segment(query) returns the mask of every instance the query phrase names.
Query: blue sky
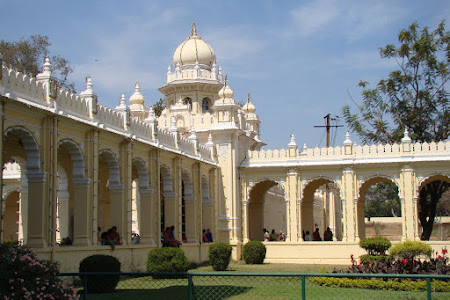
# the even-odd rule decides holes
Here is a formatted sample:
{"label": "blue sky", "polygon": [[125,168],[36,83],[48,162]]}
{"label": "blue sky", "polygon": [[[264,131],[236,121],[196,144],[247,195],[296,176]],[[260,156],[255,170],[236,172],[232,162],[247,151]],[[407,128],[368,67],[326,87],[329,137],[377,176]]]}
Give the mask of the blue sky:
{"label": "blue sky", "polygon": [[[84,90],[84,77],[90,74],[100,102],[110,107],[116,107],[122,92],[128,98],[132,94],[135,81],[140,81],[147,107],[163,96],[156,90],[164,84],[168,65],[172,62],[173,50],[190,35],[191,23],[196,21],[198,34],[214,48],[218,64],[227,75],[236,100],[245,101],[249,92],[262,122],[261,137],[268,145],[264,148],[286,148],[289,141],[289,134],[294,133],[299,147],[305,143],[310,147],[325,145],[324,130],[312,127],[316,125],[324,125],[324,116],[329,113],[340,116],[342,105],[352,104],[348,92],[356,101],[360,100],[360,89],[356,86],[360,80],[367,80],[374,85],[396,67],[395,61],[381,60],[377,49],[390,43],[395,43],[398,32],[416,21],[433,29],[441,20],[450,17],[450,1],[383,1],[320,0],[310,1],[198,1],[36,1],[0,0],[0,40],[15,41],[33,34],[48,35],[52,44],[50,55],[58,54],[68,59],[75,71],[69,79],[75,83],[78,93]],[[333,145],[341,145],[345,138],[346,125],[342,119]],[[358,141],[354,133],[351,139]]]}

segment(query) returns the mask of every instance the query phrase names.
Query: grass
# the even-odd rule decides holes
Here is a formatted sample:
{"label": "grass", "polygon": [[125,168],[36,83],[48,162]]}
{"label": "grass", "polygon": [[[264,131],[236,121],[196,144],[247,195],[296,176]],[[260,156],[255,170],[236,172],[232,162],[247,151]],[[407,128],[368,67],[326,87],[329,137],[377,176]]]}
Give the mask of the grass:
{"label": "grass", "polygon": [[[268,299],[272,300],[281,299],[301,299],[302,292],[301,287],[301,278],[292,276],[281,277],[241,276],[193,276],[194,294],[194,299]],[[121,280],[114,293],[89,295],[88,299],[169,299],[187,299],[188,291],[188,279],[154,279],[148,277],[129,278]],[[409,292],[361,289],[355,288],[339,288],[319,286],[306,279],[305,288],[307,299],[382,299],[390,298],[396,299],[426,299],[426,292]],[[229,265],[226,274],[253,273],[309,273],[330,272],[335,268],[344,270],[347,266],[337,265],[314,265],[278,264],[246,265],[240,262],[234,262]],[[190,271],[190,273],[215,273],[211,266],[202,266]],[[435,293],[432,299],[450,299],[450,293]]]}

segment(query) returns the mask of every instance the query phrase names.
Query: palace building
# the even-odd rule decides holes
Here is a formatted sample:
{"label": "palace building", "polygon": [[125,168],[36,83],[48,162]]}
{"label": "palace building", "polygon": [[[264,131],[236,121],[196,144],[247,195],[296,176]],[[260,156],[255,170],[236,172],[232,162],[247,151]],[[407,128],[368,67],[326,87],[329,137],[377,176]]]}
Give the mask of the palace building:
{"label": "palace building", "polygon": [[[400,232],[396,240],[419,240],[421,232],[418,201],[420,190],[429,183],[438,180],[450,181],[450,142],[413,143],[406,128],[402,142],[391,145],[355,145],[348,133],[341,146],[320,148],[298,147],[294,135],[287,139],[287,149],[261,150],[267,144],[260,140],[260,120],[249,95],[243,106],[235,99],[231,85],[216,62],[215,51],[198,34],[194,23],[190,36],[175,49],[172,64],[165,75],[166,83],[158,90],[165,96],[165,108],[158,118],[146,101],[137,82],[129,99],[122,95],[114,109],[99,105],[94,86],[95,79],[87,77],[85,89],[78,95],[60,89],[51,69],[51,62],[46,57],[42,72],[34,78],[2,65],[0,75],[0,119],[3,137],[0,141],[2,171],[1,240],[18,240],[35,249],[39,256],[61,262],[62,271],[76,271],[81,260],[87,256],[98,253],[114,255],[121,261],[123,270],[144,270],[148,251],[161,246],[161,232],[165,227],[175,226],[175,237],[181,241],[183,236],[186,240],[181,247],[191,260],[199,262],[207,259],[208,244],[202,242],[202,229],[210,229],[215,241],[227,242],[233,246],[233,259],[241,259],[243,245],[251,240],[264,240],[263,228],[284,232],[285,241],[266,242],[268,262],[348,263],[350,254],[363,254],[357,243],[366,236],[364,212],[365,193],[369,187],[378,182],[389,182],[397,187],[401,202]],[[114,248],[99,244],[100,233],[115,225],[123,242]],[[328,226],[334,232],[332,241],[306,241],[303,232],[319,229],[321,236]],[[429,241],[436,250],[450,245],[450,241]],[[138,244],[132,237],[137,234],[141,237]],[[62,240],[67,238],[71,240],[68,246]]]}

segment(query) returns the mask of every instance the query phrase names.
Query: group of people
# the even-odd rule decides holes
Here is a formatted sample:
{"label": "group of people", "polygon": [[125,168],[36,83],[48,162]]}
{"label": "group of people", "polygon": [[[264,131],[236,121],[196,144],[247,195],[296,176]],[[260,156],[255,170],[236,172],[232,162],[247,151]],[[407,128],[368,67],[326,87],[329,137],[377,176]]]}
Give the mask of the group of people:
{"label": "group of people", "polygon": [[[303,231],[303,240],[306,241],[322,241],[322,239],[320,235],[319,228],[316,228],[311,238],[310,232],[308,231]],[[324,233],[324,241],[332,241],[333,239],[333,234],[329,227],[328,226],[326,230]]]}
{"label": "group of people", "polygon": [[[176,228],[172,225],[171,227],[166,227],[165,230],[163,230],[161,238],[162,246],[165,247],[181,247],[179,246],[183,244],[181,242],[175,239],[174,234],[174,228]],[[186,238],[184,236],[184,242],[187,242]]]}
{"label": "group of people", "polygon": [[[105,232],[101,233],[100,238],[99,236],[99,241],[101,245],[110,245],[112,249],[113,251],[116,245],[121,245],[121,240],[120,235],[117,231],[117,227],[113,226]],[[98,228],[98,232],[101,232],[101,228],[99,226]]]}
{"label": "group of people", "polygon": [[285,241],[285,236],[283,232],[281,231],[277,234],[275,230],[276,229],[272,229],[271,233],[266,229],[265,228],[263,229],[264,235],[264,241]]}
{"label": "group of people", "polygon": [[202,234],[202,241],[205,243],[212,243],[213,241],[212,233],[211,233],[210,229],[204,230],[206,229],[203,229]]}

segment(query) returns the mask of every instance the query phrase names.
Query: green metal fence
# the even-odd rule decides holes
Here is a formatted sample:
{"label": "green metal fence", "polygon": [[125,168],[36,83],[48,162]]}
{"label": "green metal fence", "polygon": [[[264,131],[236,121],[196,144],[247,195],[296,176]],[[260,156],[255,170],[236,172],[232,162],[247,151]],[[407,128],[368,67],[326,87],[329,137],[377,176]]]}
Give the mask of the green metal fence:
{"label": "green metal fence", "polygon": [[[409,299],[450,299],[450,275],[412,275],[390,274],[357,274],[325,273],[315,274],[293,273],[277,274],[237,273],[230,272],[198,273],[65,273],[60,275],[65,282],[78,288],[82,299],[179,299],[334,299]],[[88,287],[97,286],[101,291],[103,286],[111,282],[115,276],[119,281],[117,286],[113,293],[88,293]],[[350,283],[350,287],[344,287],[336,285],[345,285]],[[409,291],[398,290],[401,286]],[[326,280],[329,286],[322,285]]]}

